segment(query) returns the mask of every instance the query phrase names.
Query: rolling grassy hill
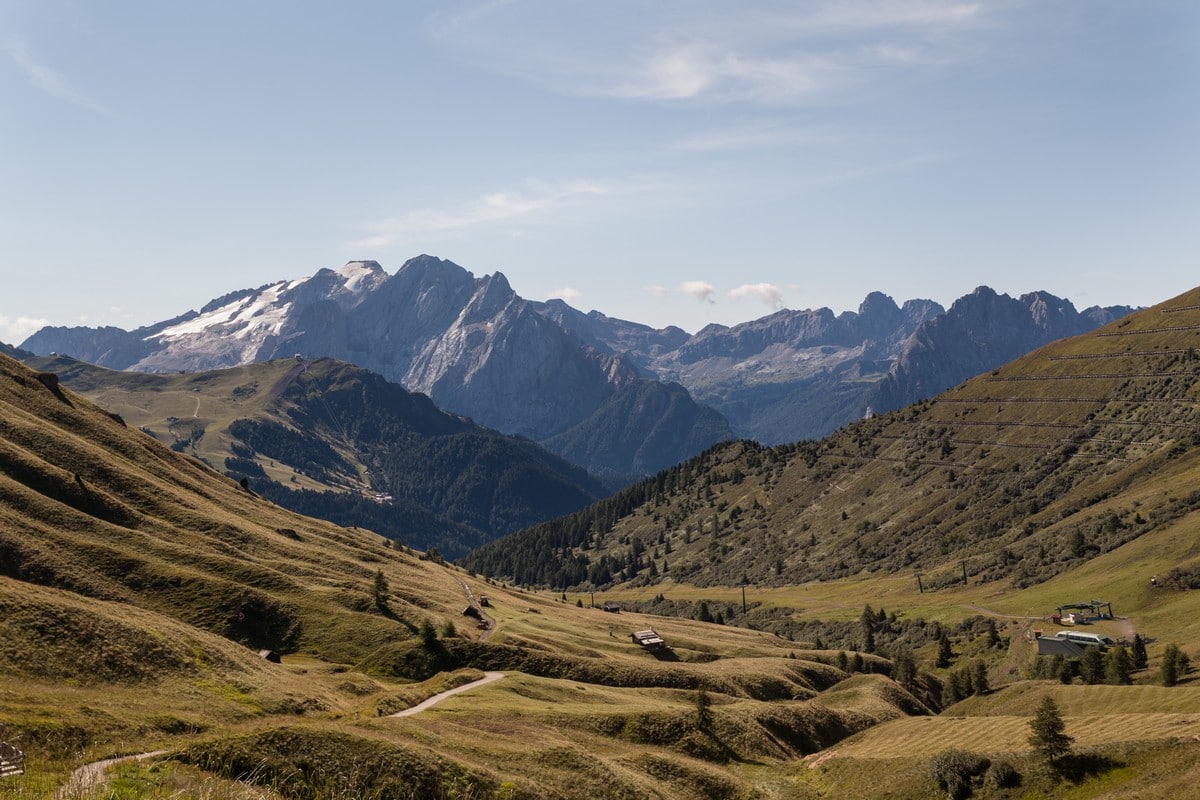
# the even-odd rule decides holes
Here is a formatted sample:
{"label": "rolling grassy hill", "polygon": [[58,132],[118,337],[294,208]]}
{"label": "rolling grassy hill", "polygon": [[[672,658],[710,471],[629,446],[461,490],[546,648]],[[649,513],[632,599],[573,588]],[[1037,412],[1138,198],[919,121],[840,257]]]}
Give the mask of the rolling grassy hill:
{"label": "rolling grassy hill", "polygon": [[[772,635],[681,620],[661,620],[576,607],[555,596],[510,590],[398,549],[376,533],[340,527],[285,511],[62,387],[54,377],[0,357],[0,720],[29,754],[29,774],[5,780],[6,797],[47,797],[73,767],[104,755],[167,748],[176,761],[155,767],[129,766],[122,780],[191,786],[246,776],[288,797],[462,797],[501,793],[522,797],[576,797],[618,790],[613,796],[642,797],[665,780],[680,797],[734,796],[746,785],[727,765],[747,757],[790,759],[921,705],[893,685],[879,689],[884,701],[865,710],[826,709],[813,701],[846,677],[844,672]],[[510,678],[421,717],[398,721],[383,717],[482,669],[511,669]],[[466,585],[490,595],[497,630],[487,643],[463,615]],[[627,630],[653,624],[675,645],[665,661],[630,643]],[[710,722],[697,724],[696,699],[703,688],[712,701]],[[285,653],[282,665],[257,657],[264,647]]]}
{"label": "rolling grassy hill", "polygon": [[[1002,587],[1029,588],[1152,534],[1165,535],[1200,507],[1200,294],[1198,290],[1086,335],[1054,343],[926,402],[852,425],[823,440],[765,449],[747,441],[722,445],[576,514],[518,533],[480,549],[463,563],[474,569],[530,585],[603,588],[683,584],[706,587],[752,584],[765,587],[900,576],[915,586],[918,571],[925,591],[951,590],[964,579]],[[1178,549],[1141,565],[1140,582],[1157,572],[1179,588],[1200,585],[1200,554]]]}
{"label": "rolling grassy hill", "polygon": [[[1064,363],[1049,357],[1096,354],[1073,339],[965,385],[942,399],[860,425],[822,443],[766,450],[743,444],[724,447],[559,522],[557,537],[589,525],[586,543],[544,537],[540,543],[587,570],[605,556],[627,579],[596,597],[625,603],[619,615],[592,608],[589,593],[522,589],[392,547],[382,535],[294,515],[107,413],[45,375],[0,358],[0,721],[30,755],[29,774],[0,784],[7,797],[46,797],[81,763],[112,754],[168,750],[159,762],[123,765],[109,783],[131,797],[739,798],[930,797],[934,751],[971,748],[1019,773],[1020,786],[978,784],[976,797],[1091,797],[1182,796],[1200,778],[1193,720],[1199,689],[1191,675],[1173,689],[1152,686],[1165,644],[1176,641],[1194,655],[1200,639],[1200,605],[1186,585],[1197,554],[1196,515],[1187,504],[1194,450],[1184,435],[1191,411],[1188,348],[1173,345],[1153,377],[1076,377],[1054,379],[1101,381],[1081,424],[1134,422],[1141,427],[1121,446],[1101,427],[1083,441],[1015,438],[1033,423],[1068,424],[1044,411],[1022,418],[1003,416],[1009,407],[1072,407],[1085,396],[1063,387],[1039,394],[987,396],[984,390],[1054,382],[1024,379]],[[1096,627],[1121,635],[1127,625],[1151,638],[1149,666],[1128,686],[1084,686],[1035,679],[1029,634],[1054,604],[1100,596],[1113,602],[1119,618]],[[1044,769],[1021,741],[1021,727],[1044,692],[1056,696],[1080,751],[1054,773]],[[407,719],[386,716],[487,669],[503,669],[507,677]],[[992,689],[938,711],[941,687],[974,662],[983,664]],[[865,602],[882,609],[876,654],[852,652]],[[465,588],[487,596],[495,627],[488,639],[464,616]],[[658,657],[631,644],[629,632],[652,626],[673,646]],[[1078,446],[1049,472],[999,454],[1027,450],[1034,463],[1066,444]],[[1022,509],[1008,527],[983,524],[996,493]],[[973,405],[971,424],[994,416],[995,432],[967,436],[973,425],[950,426],[955,407]],[[973,523],[962,551],[939,552],[938,539]],[[935,668],[936,629],[950,633],[952,664]],[[732,621],[760,629],[692,620],[702,602]],[[897,674],[904,646],[912,650],[921,673],[907,680]],[[1150,316],[1130,320],[1131,337],[1158,337]],[[1030,494],[1005,494],[1010,473],[1030,479]],[[1155,311],[1186,335],[1188,310]],[[1018,550],[1028,569],[996,556],[988,547]],[[1124,395],[1123,382],[1147,387],[1143,403]],[[255,656],[265,646],[284,652],[282,665]],[[1035,548],[1065,541],[1053,563]],[[556,528],[546,526],[507,541],[515,545]],[[1127,527],[1104,531],[1113,511]],[[919,567],[929,580],[921,592],[912,572]],[[1082,556],[1073,552],[1076,529],[1084,535]],[[971,581],[955,583],[966,559]],[[669,617],[630,612],[653,607]]]}
{"label": "rolling grassy hill", "polygon": [[427,397],[407,391],[370,372],[330,359],[312,361],[282,360],[194,374],[148,374],[114,371],[64,357],[28,358],[33,368],[56,373],[61,381],[177,451],[192,455],[229,476],[248,479],[254,491],[287,508],[347,525],[364,526],[424,551],[432,547],[448,557],[456,557],[500,534],[578,509],[609,492],[585,472],[524,439],[500,434],[437,409]]}

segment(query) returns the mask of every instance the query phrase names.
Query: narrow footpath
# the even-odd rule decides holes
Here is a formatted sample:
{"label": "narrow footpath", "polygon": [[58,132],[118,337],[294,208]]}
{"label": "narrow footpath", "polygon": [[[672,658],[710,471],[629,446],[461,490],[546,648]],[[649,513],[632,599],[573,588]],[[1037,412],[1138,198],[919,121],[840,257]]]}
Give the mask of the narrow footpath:
{"label": "narrow footpath", "polygon": [[103,782],[104,775],[108,768],[125,762],[146,760],[166,754],[166,749],[152,752],[107,759],[87,764],[74,770],[64,785],[55,792],[54,796],[56,800],[85,795]]}
{"label": "narrow footpath", "polygon": [[490,671],[485,673],[485,677],[461,686],[441,692],[412,707],[390,715],[392,717],[405,717],[414,715],[423,711],[450,697],[499,680],[506,675],[502,672]]}

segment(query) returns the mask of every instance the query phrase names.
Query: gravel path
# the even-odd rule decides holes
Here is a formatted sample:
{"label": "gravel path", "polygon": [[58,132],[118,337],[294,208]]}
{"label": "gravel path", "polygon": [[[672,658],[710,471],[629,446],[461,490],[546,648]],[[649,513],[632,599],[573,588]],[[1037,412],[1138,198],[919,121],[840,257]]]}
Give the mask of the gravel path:
{"label": "gravel path", "polygon": [[490,671],[485,673],[485,677],[464,685],[439,693],[412,707],[390,715],[392,717],[405,717],[414,715],[431,707],[451,696],[497,681],[504,677],[505,673]]}
{"label": "gravel path", "polygon": [[110,767],[119,764],[132,761],[139,761],[157,757],[166,754],[165,749],[151,752],[107,759],[87,764],[74,770],[66,783],[55,792],[54,798],[65,798],[89,791],[102,782],[105,771]]}

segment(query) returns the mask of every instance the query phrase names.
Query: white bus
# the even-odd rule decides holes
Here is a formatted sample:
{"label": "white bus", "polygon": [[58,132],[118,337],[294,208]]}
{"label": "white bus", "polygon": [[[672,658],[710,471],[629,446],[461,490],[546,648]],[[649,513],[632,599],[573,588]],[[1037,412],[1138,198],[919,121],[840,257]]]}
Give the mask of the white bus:
{"label": "white bus", "polygon": [[1079,644],[1105,647],[1116,646],[1116,641],[1109,637],[1100,634],[1071,631],[1060,631],[1055,634],[1055,638],[1066,640]]}

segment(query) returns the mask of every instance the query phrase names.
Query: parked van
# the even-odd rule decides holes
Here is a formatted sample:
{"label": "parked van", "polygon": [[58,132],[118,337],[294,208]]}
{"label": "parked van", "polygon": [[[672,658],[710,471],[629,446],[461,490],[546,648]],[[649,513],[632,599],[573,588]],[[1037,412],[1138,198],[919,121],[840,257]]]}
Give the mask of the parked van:
{"label": "parked van", "polygon": [[1055,638],[1066,640],[1079,644],[1104,647],[1115,646],[1117,642],[1110,637],[1099,634],[1070,631],[1060,631],[1055,634]]}

